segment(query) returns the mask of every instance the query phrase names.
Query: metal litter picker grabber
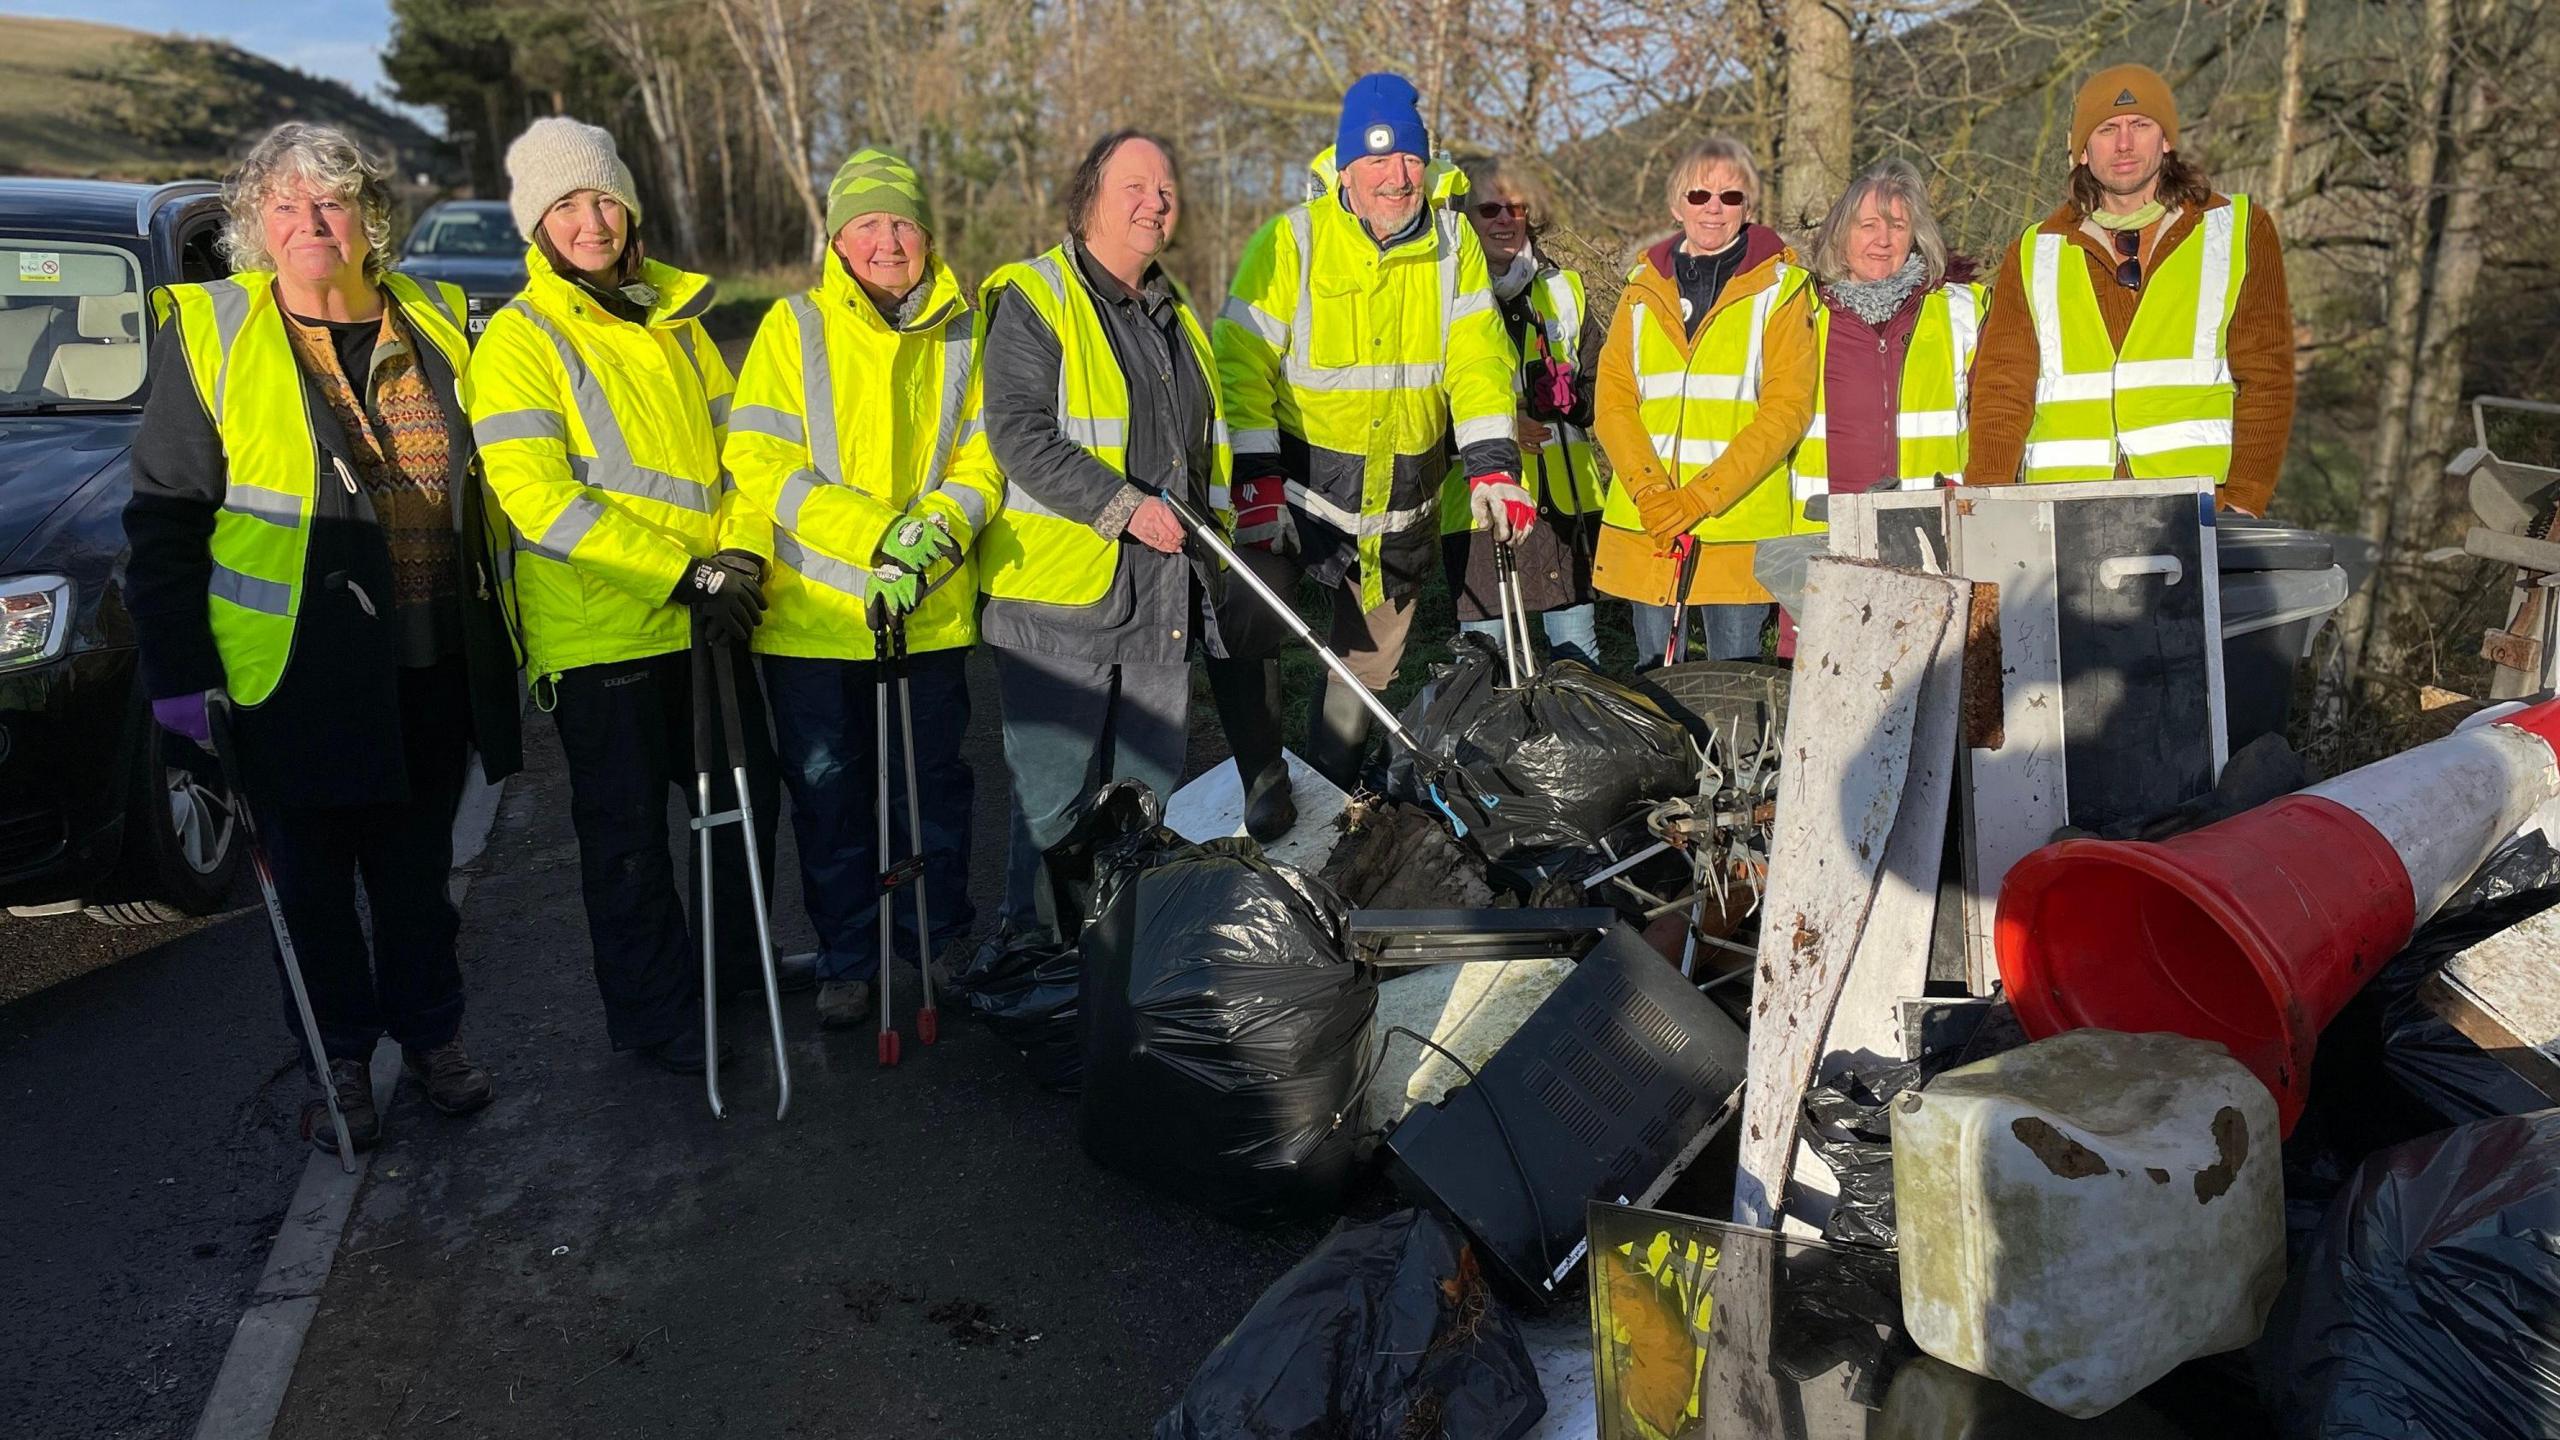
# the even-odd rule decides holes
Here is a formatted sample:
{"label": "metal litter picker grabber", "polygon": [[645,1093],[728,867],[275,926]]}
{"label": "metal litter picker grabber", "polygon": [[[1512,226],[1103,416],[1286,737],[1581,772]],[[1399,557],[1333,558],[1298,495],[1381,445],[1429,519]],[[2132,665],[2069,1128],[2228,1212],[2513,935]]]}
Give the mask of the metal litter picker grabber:
{"label": "metal litter picker grabber", "polygon": [[234,808],[276,942],[282,966],[336,1137],[336,1147],[343,1171],[352,1174],[357,1168],[350,1134],[338,1104],[327,1055],[263,842],[250,807],[239,797],[237,755],[228,696],[216,690],[207,697],[208,722],[217,756],[233,786]]}
{"label": "metal litter picker grabber", "polygon": [[1516,556],[1510,541],[1495,540],[1494,552],[1497,581],[1497,605],[1509,682],[1514,688],[1537,675],[1535,651],[1532,644],[1527,611],[1519,586]]}
{"label": "metal litter picker grabber", "polygon": [[[714,847],[718,829],[735,826],[745,853],[778,1084],[777,1121],[788,1115],[791,1088],[765,876],[762,869],[745,760],[733,660],[697,619],[692,632],[691,653],[694,748],[697,771],[697,814],[690,823],[697,836],[700,912],[695,919],[701,934],[706,1093],[714,1118],[726,1118],[719,1082],[718,977]],[[735,809],[713,811],[714,756],[729,773],[734,788]]]}
{"label": "metal litter picker grabber", "polygon": [[[930,1046],[938,1041],[938,1017],[929,955],[930,926],[910,680],[903,617],[876,595],[867,604],[879,673],[875,687],[877,726],[877,841],[880,866],[878,1008],[878,1063],[883,1067],[899,1064],[901,1036],[894,1023],[891,1001],[896,891],[908,887],[914,896],[915,922],[923,1000],[917,1015],[918,1042]],[[903,753],[909,854],[902,862],[890,863],[892,797],[890,787],[889,686],[895,680]]]}
{"label": "metal litter picker grabber", "polygon": [[1224,535],[1182,498],[1168,490],[1159,493],[1189,535],[1200,540],[1225,567],[1229,575],[1242,580],[1298,640],[1310,648],[1331,673],[1349,687],[1391,739],[1412,755],[1436,808],[1461,844],[1476,846],[1468,826],[1446,802],[1443,783],[1456,783],[1486,811],[1498,807],[1499,799],[1452,762],[1434,754],[1420,744],[1393,713],[1314,633],[1293,607],[1241,561]]}

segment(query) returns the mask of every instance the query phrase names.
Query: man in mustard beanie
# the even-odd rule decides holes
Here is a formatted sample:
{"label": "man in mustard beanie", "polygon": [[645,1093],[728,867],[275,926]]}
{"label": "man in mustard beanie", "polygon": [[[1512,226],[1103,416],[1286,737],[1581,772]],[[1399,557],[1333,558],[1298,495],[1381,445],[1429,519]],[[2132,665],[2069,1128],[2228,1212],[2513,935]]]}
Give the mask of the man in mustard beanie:
{"label": "man in mustard beanie", "polygon": [[2279,237],[2272,216],[2247,196],[2214,193],[2201,167],[2178,151],[2178,109],[2166,80],[2146,66],[2126,64],[2102,69],[2083,83],[2073,105],[2067,197],[2021,237],[2001,266],[1971,375],[1966,481],[1977,484],[2205,476],[2215,481],[2218,506],[2245,515],[2264,515],[2281,470],[2294,404],[2293,329]]}

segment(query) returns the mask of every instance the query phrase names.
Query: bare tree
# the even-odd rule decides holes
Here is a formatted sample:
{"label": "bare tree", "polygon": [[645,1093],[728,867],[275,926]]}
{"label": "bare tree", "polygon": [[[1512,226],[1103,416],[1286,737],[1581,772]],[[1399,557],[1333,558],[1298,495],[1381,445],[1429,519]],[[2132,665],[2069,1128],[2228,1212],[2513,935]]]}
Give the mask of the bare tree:
{"label": "bare tree", "polygon": [[827,245],[823,196],[812,172],[812,108],[809,83],[810,56],[815,47],[816,0],[719,0],[715,11],[739,61],[767,137],[807,217],[810,257],[821,255]]}
{"label": "bare tree", "polygon": [[1854,116],[1853,47],[1848,16],[1828,0],[1785,0],[1785,104],[1777,153],[1780,181],[1774,218],[1781,225],[1803,231],[1813,225],[1848,185]]}
{"label": "bare tree", "polygon": [[689,258],[702,254],[699,218],[690,179],[682,159],[691,141],[677,114],[681,70],[669,7],[636,0],[597,0],[583,12],[591,32],[625,72],[634,86],[660,165],[666,212],[671,216],[680,250]]}

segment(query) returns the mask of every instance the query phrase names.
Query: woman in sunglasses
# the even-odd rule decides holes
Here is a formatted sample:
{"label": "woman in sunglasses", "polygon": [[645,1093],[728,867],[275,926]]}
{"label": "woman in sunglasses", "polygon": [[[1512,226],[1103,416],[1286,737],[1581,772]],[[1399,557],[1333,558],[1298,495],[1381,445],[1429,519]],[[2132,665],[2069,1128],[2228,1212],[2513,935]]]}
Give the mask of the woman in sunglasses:
{"label": "woman in sunglasses", "polygon": [[1597,373],[1595,429],[1616,473],[1606,496],[1593,578],[1599,591],[1632,601],[1639,669],[1687,656],[1687,637],[1673,635],[1674,605],[1683,600],[1702,625],[1705,659],[1757,659],[1773,599],[1751,574],[1756,542],[1790,533],[1795,520],[1786,477],[1787,461],[1811,418],[1819,371],[1812,335],[1808,274],[1783,238],[1752,219],[1761,184],[1750,152],[1739,140],[1717,135],[1693,148],[1673,170],[1667,199],[1679,231],[1646,250],[1629,275],[1608,332]]}
{"label": "woman in sunglasses", "polygon": [[[1552,210],[1547,191],[1536,178],[1489,156],[1460,161],[1468,185],[1459,200],[1484,250],[1495,299],[1518,359],[1518,431],[1524,487],[1539,511],[1539,523],[1512,542],[1523,607],[1540,615],[1553,656],[1599,665],[1590,568],[1602,497],[1592,436],[1592,373],[1602,335],[1587,311],[1582,276],[1555,264],[1536,245]],[[1489,636],[1500,634],[1493,536],[1475,526],[1465,466],[1454,466],[1440,496],[1443,557],[1461,628]]]}

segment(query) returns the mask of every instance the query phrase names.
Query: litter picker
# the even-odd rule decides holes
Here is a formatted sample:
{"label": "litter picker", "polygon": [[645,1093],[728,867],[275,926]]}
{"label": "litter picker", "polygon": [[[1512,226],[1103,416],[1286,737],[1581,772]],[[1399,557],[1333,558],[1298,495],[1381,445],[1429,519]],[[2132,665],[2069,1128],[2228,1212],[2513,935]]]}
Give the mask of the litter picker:
{"label": "litter picker", "polygon": [[[696,618],[691,642],[694,748],[697,767],[697,816],[689,823],[696,833],[699,856],[699,926],[702,944],[706,1091],[714,1118],[726,1118],[719,1082],[717,943],[714,851],[717,829],[734,826],[745,852],[779,1091],[776,1120],[786,1117],[792,1093],[766,887],[758,846],[745,759],[732,655]],[[732,810],[713,811],[713,757],[718,756],[731,777],[737,804]]]}
{"label": "litter picker", "polygon": [[339,1107],[324,1044],[280,900],[271,865],[251,809],[239,796],[237,751],[232,724],[232,706],[228,695],[218,690],[207,695],[208,722],[218,760],[231,784],[235,812],[278,948],[281,963],[336,1136],[336,1146],[342,1169],[350,1175],[358,1170],[349,1130]]}
{"label": "litter picker", "polygon": [[1675,564],[1675,579],[1670,630],[1663,659],[1664,666],[1681,663],[1687,657],[1686,618],[1689,594],[1700,555],[1694,534],[1683,534],[1672,544],[1671,555]]}
{"label": "litter picker", "polygon": [[1528,621],[1528,614],[1519,584],[1516,554],[1511,542],[1496,540],[1494,552],[1497,581],[1497,603],[1509,682],[1515,688],[1537,675],[1537,664]]}
{"label": "litter picker", "polygon": [[1328,646],[1318,639],[1297,611],[1240,559],[1224,535],[1185,500],[1168,489],[1158,492],[1187,532],[1199,540],[1226,568],[1228,575],[1241,580],[1323,664],[1355,694],[1394,743],[1401,745],[1414,759],[1432,800],[1459,840],[1468,840],[1470,827],[1448,806],[1443,791],[1443,780],[1456,780],[1486,810],[1497,807],[1500,799],[1475,782],[1462,768],[1430,752],[1417,741],[1393,713]]}
{"label": "litter picker", "polygon": [[[925,953],[931,935],[926,880],[910,676],[903,617],[874,594],[867,608],[880,674],[875,686],[877,727],[877,839],[880,864],[879,938],[879,1065],[894,1066],[900,1062],[900,1032],[895,1028],[890,1001],[897,891],[912,889],[923,1000],[916,1017],[919,1043],[938,1043],[938,1018],[930,959]],[[892,796],[890,786],[888,695],[892,679],[896,685],[903,754],[909,852],[905,860],[890,862]]]}

